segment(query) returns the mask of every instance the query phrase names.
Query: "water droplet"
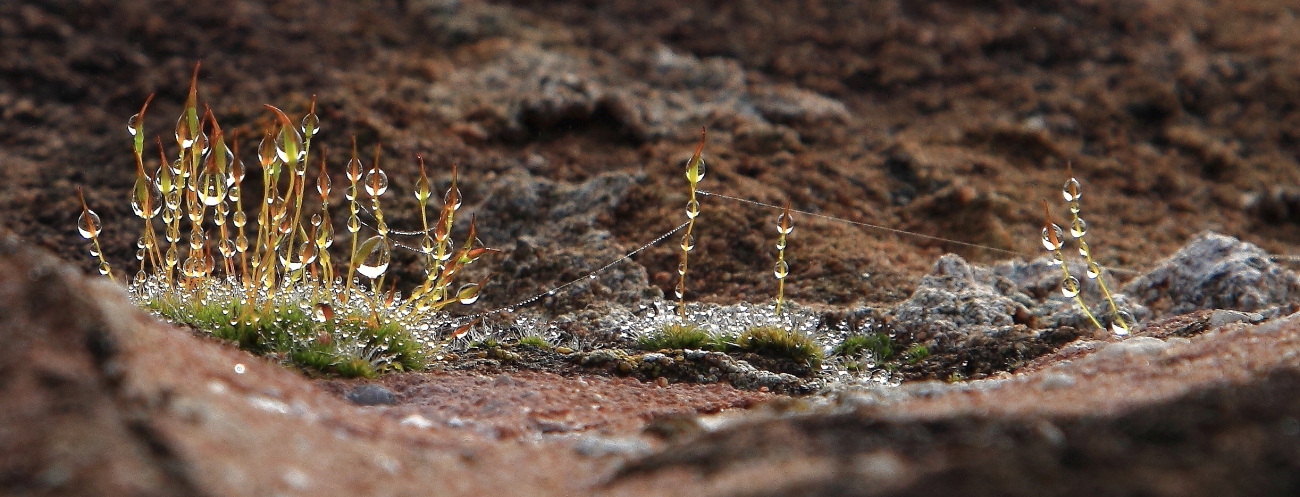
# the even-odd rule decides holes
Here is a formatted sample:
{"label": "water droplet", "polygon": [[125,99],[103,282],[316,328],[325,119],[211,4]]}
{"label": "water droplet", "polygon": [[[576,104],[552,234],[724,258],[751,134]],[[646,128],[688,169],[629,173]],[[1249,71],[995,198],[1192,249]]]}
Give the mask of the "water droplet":
{"label": "water droplet", "polygon": [[246,372],[246,368],[244,364],[240,363],[236,363],[234,367],[234,372],[238,374],[243,374]]}
{"label": "water droplet", "polygon": [[196,191],[197,197],[205,206],[214,206],[220,203],[224,199],[225,193],[224,179],[217,173],[213,173],[205,172],[200,176],[197,190]]}
{"label": "water droplet", "polygon": [[469,283],[462,286],[457,292],[457,298],[460,303],[464,305],[469,305],[474,303],[479,299],[480,287],[478,283]]}
{"label": "water droplet", "polygon": [[1076,216],[1073,220],[1070,227],[1070,232],[1073,238],[1081,238],[1086,235],[1087,225],[1084,220]]}
{"label": "water droplet", "polygon": [[373,280],[377,278],[385,272],[389,265],[391,260],[391,251],[387,240],[381,236],[375,236],[363,243],[359,251],[366,250],[358,265],[356,271]]}
{"label": "water droplet", "polygon": [[110,265],[106,262],[100,262],[98,269],[101,275],[108,275],[110,272]]}
{"label": "water droplet", "polygon": [[1063,280],[1061,284],[1061,290],[1063,295],[1067,298],[1073,298],[1079,294],[1079,282],[1076,277],[1071,276]]}
{"label": "water droplet", "polygon": [[303,134],[307,137],[311,137],[319,131],[319,119],[315,113],[309,113],[302,119],[302,126]]}
{"label": "water droplet", "polygon": [[778,216],[776,221],[777,225],[777,230],[779,234],[788,234],[792,232],[794,225],[792,216],[784,212]]}
{"label": "water droplet", "polygon": [[1063,189],[1062,191],[1065,201],[1073,203],[1078,201],[1081,196],[1081,190],[1079,182],[1075,178],[1071,178],[1063,185]]}
{"label": "water droplet", "polygon": [[97,237],[102,232],[102,223],[98,214],[88,209],[84,209],[78,220],[78,232],[84,238],[89,239]]}
{"label": "water droplet", "polygon": [[685,275],[687,268],[686,262],[682,261],[684,262],[679,262],[678,268],[677,271],[679,275]]}
{"label": "water droplet", "polygon": [[682,239],[680,246],[685,251],[690,251],[694,249],[695,243],[693,236],[687,233]]}
{"label": "water droplet", "polygon": [[1121,310],[1117,314],[1116,319],[1111,324],[1112,332],[1118,336],[1123,336],[1128,334],[1136,321],[1129,312]]}
{"label": "water droplet", "polygon": [[194,131],[190,126],[186,115],[189,109],[178,119],[178,120],[175,130],[175,136],[182,149],[188,149],[193,145],[195,140]]}
{"label": "water droplet", "polygon": [[774,267],[774,274],[777,279],[784,279],[788,274],[788,264],[784,261],[777,261]]}
{"label": "water droplet", "polygon": [[697,200],[693,199],[688,202],[686,212],[688,219],[695,219],[699,214],[699,204]]}
{"label": "water droplet", "polygon": [[296,164],[305,158],[306,152],[302,137],[298,130],[290,128],[281,128],[281,130],[277,135],[274,144],[277,157],[286,165],[292,165]]}
{"label": "water droplet", "polygon": [[1042,244],[1046,250],[1053,251],[1059,250],[1063,245],[1063,234],[1061,228],[1054,223],[1049,228],[1053,231],[1049,233],[1048,227],[1043,227],[1041,240]]}
{"label": "water droplet", "polygon": [[786,240],[784,237],[780,237],[777,241],[775,245],[776,249],[779,250],[783,250],[785,249],[787,245]]}
{"label": "water droplet", "polygon": [[139,130],[142,126],[140,115],[138,113],[133,115],[128,119],[127,128],[129,134],[133,137],[137,135]]}
{"label": "water droplet", "polygon": [[1095,262],[1089,261],[1087,267],[1086,272],[1086,276],[1090,279],[1095,279],[1099,276],[1101,272],[1101,268]]}
{"label": "water droplet", "polygon": [[316,321],[322,323],[327,322],[332,319],[333,311],[332,306],[326,303],[316,303],[314,311],[314,317]]}
{"label": "water droplet", "polygon": [[233,214],[231,221],[236,228],[240,228],[246,225],[247,221],[247,217],[243,211],[238,211]]}
{"label": "water droplet", "polygon": [[388,187],[388,181],[386,173],[376,167],[371,169],[366,175],[364,185],[367,194],[372,198],[377,198],[385,193]]}
{"label": "water droplet", "polygon": [[453,184],[447,191],[444,196],[444,205],[451,205],[453,210],[458,210],[462,204],[462,199],[460,189]]}
{"label": "water droplet", "polygon": [[360,222],[358,217],[354,214],[349,217],[347,224],[347,228],[349,232],[353,233],[357,233],[360,228]]}
{"label": "water droplet", "polygon": [[705,161],[701,156],[693,165],[688,162],[686,176],[691,183],[697,183],[704,178],[706,171],[706,165]]}

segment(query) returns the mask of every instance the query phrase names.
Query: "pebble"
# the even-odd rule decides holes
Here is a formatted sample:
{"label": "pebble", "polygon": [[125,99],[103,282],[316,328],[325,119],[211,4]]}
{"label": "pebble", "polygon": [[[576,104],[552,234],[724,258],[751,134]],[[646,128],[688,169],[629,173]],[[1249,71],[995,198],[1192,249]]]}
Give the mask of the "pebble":
{"label": "pebble", "polygon": [[396,395],[393,391],[381,385],[369,383],[356,386],[351,390],[345,394],[346,398],[356,404],[361,405],[391,405],[397,403]]}

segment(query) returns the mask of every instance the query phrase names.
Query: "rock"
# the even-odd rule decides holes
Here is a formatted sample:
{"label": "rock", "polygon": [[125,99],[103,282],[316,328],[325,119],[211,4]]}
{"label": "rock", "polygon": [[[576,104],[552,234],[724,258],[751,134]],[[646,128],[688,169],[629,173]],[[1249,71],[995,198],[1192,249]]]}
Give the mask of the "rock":
{"label": "rock", "polygon": [[1201,309],[1226,309],[1250,312],[1291,302],[1300,297],[1300,275],[1272,262],[1268,253],[1256,245],[1240,241],[1235,238],[1208,231],[1196,236],[1185,246],[1172,256],[1161,262],[1156,268],[1124,285],[1124,292],[1165,315],[1181,314]]}
{"label": "rock", "polygon": [[1139,355],[1154,356],[1163,352],[1170,345],[1165,341],[1157,338],[1149,337],[1134,337],[1129,339],[1108,344],[1097,351],[1097,356],[1106,357],[1124,355]]}
{"label": "rock", "polygon": [[368,406],[373,405],[391,405],[397,403],[396,394],[391,390],[381,385],[370,383],[358,385],[349,391],[345,396],[349,400],[356,404]]}
{"label": "rock", "polygon": [[946,254],[938,260],[929,274],[922,278],[912,296],[891,309],[889,325],[895,330],[897,339],[904,343],[921,343],[930,348],[932,353],[959,348],[972,337],[1016,324],[1016,316],[1030,314],[1024,305],[1009,297],[987,282],[995,277],[985,269],[973,267],[956,254]]}

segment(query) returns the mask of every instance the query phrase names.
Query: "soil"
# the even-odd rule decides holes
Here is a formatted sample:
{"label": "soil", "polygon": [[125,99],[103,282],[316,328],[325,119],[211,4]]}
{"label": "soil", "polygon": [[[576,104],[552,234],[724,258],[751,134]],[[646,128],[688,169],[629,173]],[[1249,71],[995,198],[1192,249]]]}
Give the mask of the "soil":
{"label": "soil", "polygon": [[[1032,305],[1053,292],[1016,280],[996,297],[1020,306],[990,334],[964,340],[898,328],[897,306],[913,305],[947,252],[983,269],[1038,258],[1045,198],[1058,225],[1068,216],[1058,192],[1071,173],[1081,182],[1089,243],[1116,286],[1135,281],[1208,229],[1256,245],[1284,266],[1300,241],[1300,32],[1292,4],[1267,1],[922,2],[570,2],[418,0],[221,1],[201,2],[67,0],[0,3],[0,226],[5,240],[0,255],[0,335],[13,346],[1,354],[0,488],[17,495],[349,493],[722,494],[785,495],[1296,494],[1299,379],[1294,295],[1259,306],[1206,305],[1190,315],[1165,312],[1181,303],[1162,301],[1128,339],[1086,330]],[[362,407],[347,399],[361,381],[311,378],[134,312],[111,285],[85,281],[65,267],[96,268],[75,228],[78,187],[105,222],[101,242],[119,280],[132,276],[138,224],[126,201],[135,177],[125,122],[152,92],[145,133],[169,136],[197,60],[199,93],[250,163],[271,104],[300,117],[313,95],[324,127],[318,138],[342,206],[342,166],[353,135],[368,156],[375,145],[393,186],[385,211],[394,226],[419,226],[413,190],[421,154],[438,189],[446,187],[452,163],[482,242],[502,250],[468,276],[493,276],[472,313],[543,296],[505,315],[542,321],[569,353],[513,345],[505,356],[463,354],[432,371],[377,379],[394,403]],[[797,208],[785,297],[820,317],[819,329],[892,330],[936,352],[930,359],[895,361],[884,385],[867,375],[804,374],[790,397],[703,380],[711,367],[763,372],[763,358],[724,355],[665,375],[619,369],[646,355],[601,319],[673,293],[680,250],[675,236],[608,270],[548,295],[682,224],[688,195],[681,169],[704,128],[707,167],[686,300],[717,306],[772,300],[776,210],[733,198]],[[424,272],[413,254],[401,252],[391,268],[400,289],[409,290]],[[623,355],[611,362],[581,361],[601,349]],[[1214,314],[1213,306],[1262,313],[1256,316]],[[438,468],[437,478],[411,468]]]}

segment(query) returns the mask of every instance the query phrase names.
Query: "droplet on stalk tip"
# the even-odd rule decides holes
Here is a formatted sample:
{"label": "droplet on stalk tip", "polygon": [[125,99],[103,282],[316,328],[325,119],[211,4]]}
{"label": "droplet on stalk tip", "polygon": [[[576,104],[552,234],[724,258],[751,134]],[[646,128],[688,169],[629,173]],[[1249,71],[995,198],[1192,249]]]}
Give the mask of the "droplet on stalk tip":
{"label": "droplet on stalk tip", "polygon": [[391,251],[387,240],[381,236],[374,236],[364,242],[358,250],[360,258],[356,271],[373,280],[377,278],[386,271],[391,261]]}
{"label": "droplet on stalk tip", "polygon": [[377,198],[385,193],[388,187],[388,179],[385,173],[376,166],[371,169],[365,176],[364,186],[367,193],[371,198]]}
{"label": "droplet on stalk tip", "polygon": [[83,238],[90,239],[97,237],[102,232],[102,223],[98,214],[88,209],[84,209],[78,220],[78,232]]}

